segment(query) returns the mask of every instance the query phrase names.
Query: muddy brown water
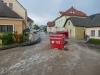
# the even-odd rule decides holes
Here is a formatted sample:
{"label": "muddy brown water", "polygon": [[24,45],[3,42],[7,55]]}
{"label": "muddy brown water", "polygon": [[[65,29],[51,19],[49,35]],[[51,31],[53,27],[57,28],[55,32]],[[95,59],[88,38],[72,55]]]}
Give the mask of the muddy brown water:
{"label": "muddy brown water", "polygon": [[96,46],[92,45],[94,46],[90,45],[84,43],[78,42],[77,44],[83,47],[89,48],[90,50],[95,51],[100,53],[100,47],[98,46]]}
{"label": "muddy brown water", "polygon": [[89,49],[94,50],[100,53],[100,47],[88,46],[88,48],[91,48]]}
{"label": "muddy brown water", "polygon": [[86,46],[84,45],[81,46],[76,44],[77,43],[69,42],[68,46],[69,44],[69,49],[68,51],[62,50],[49,49],[48,46],[48,37],[45,33],[41,32],[40,34],[41,34],[42,41],[39,43],[34,45],[22,47],[19,47],[3,51],[0,51],[0,75],[100,75],[100,53],[93,51]]}

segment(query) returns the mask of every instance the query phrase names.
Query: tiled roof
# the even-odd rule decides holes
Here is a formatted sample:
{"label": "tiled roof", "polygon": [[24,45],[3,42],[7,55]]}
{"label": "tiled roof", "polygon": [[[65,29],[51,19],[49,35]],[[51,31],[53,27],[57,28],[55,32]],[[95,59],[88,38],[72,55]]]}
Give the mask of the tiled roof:
{"label": "tiled roof", "polygon": [[81,11],[77,10],[73,7],[72,7],[65,12],[60,12],[60,14],[62,14],[64,16],[78,16],[83,17],[87,17],[87,15]]}
{"label": "tiled roof", "polygon": [[70,21],[72,22],[74,26],[80,26],[84,27],[88,25],[87,24],[91,22],[91,19],[89,18],[75,17],[71,17],[67,19],[64,26],[65,26],[68,20],[72,20]]}
{"label": "tiled roof", "polygon": [[90,19],[92,20],[96,15],[100,15],[100,13],[96,14],[94,14],[89,16]]}
{"label": "tiled roof", "polygon": [[89,23],[88,24],[86,27],[100,27],[100,14],[98,15],[97,15],[93,18],[91,22]]}
{"label": "tiled roof", "polygon": [[31,19],[31,18],[27,17],[27,21],[35,22]]}
{"label": "tiled roof", "polygon": [[0,0],[0,17],[3,18],[13,18],[22,19],[22,17],[20,16],[15,12],[3,3],[2,0]]}
{"label": "tiled roof", "polygon": [[51,21],[53,22],[48,22],[47,25],[48,27],[52,27],[55,26],[55,21]]}
{"label": "tiled roof", "polygon": [[60,11],[59,12],[60,14],[64,14],[66,12]]}

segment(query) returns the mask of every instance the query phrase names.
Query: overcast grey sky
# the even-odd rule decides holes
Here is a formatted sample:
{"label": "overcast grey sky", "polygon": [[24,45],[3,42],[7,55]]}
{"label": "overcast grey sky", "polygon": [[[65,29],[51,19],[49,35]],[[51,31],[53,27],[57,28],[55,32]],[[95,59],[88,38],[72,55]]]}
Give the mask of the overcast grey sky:
{"label": "overcast grey sky", "polygon": [[99,13],[100,13],[100,0],[18,0],[27,10],[28,16],[34,20],[35,24],[42,25],[46,25],[48,21],[53,21],[54,19],[58,17],[59,10],[60,11],[65,11],[70,8],[70,7],[74,5],[76,9],[82,11],[88,15]]}

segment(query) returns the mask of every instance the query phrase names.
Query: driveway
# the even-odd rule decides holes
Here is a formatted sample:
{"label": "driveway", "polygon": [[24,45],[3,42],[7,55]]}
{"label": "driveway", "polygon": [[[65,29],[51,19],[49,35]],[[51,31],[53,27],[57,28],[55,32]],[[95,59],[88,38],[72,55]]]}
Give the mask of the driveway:
{"label": "driveway", "polygon": [[69,50],[63,50],[49,49],[48,35],[46,33],[42,32],[40,32],[42,40],[41,43],[39,43],[35,45],[27,46],[23,47],[19,47],[3,51],[0,51],[0,75],[100,75],[100,53],[94,50],[92,50],[86,46],[79,45],[71,41],[69,41],[68,48],[69,46]]}

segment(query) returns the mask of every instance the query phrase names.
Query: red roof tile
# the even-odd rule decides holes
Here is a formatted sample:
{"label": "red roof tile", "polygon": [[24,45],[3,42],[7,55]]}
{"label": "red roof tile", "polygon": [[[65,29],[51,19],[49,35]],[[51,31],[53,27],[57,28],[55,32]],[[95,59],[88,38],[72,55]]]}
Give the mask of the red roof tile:
{"label": "red roof tile", "polygon": [[73,7],[71,7],[71,8],[66,11],[67,12],[61,12],[60,10],[60,14],[62,14],[62,16],[78,16],[83,17],[87,17],[87,16],[84,12],[77,10]]}
{"label": "red roof tile", "polygon": [[49,22],[48,21],[47,26],[51,27],[55,26],[55,21],[51,21],[53,22]]}

